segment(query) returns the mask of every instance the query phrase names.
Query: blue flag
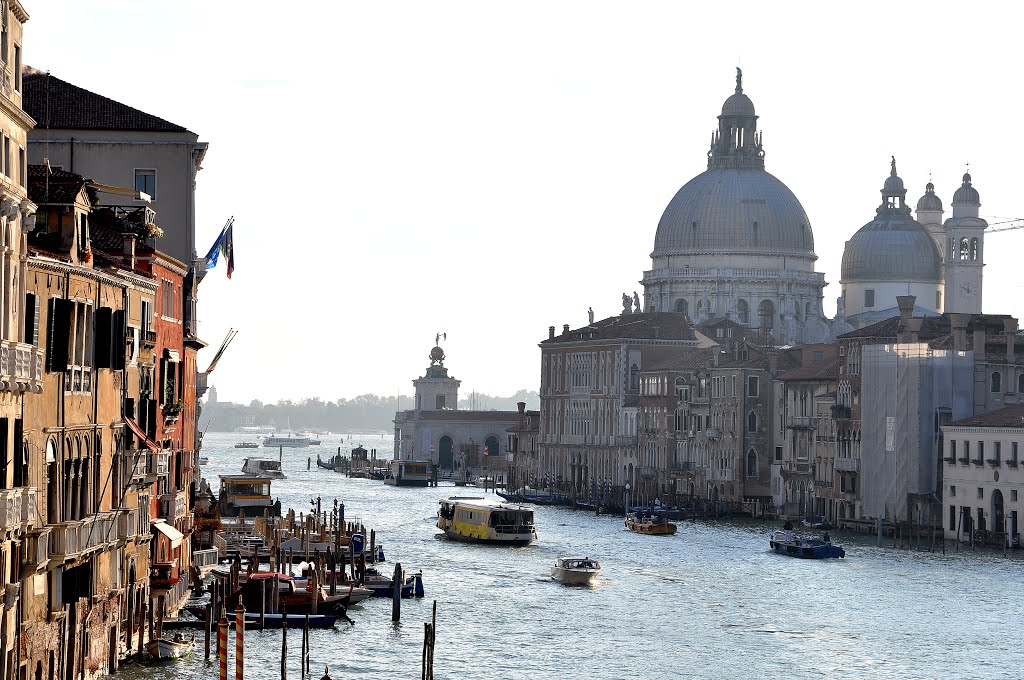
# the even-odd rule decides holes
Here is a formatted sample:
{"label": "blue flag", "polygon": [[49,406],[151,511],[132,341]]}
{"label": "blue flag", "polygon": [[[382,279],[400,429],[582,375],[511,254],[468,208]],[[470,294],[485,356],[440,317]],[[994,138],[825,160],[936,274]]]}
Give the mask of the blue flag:
{"label": "blue flag", "polygon": [[217,265],[220,253],[223,253],[227,260],[227,277],[230,279],[234,269],[233,242],[233,216],[227,222],[215,241],[212,246],[206,257],[206,269],[212,269]]}

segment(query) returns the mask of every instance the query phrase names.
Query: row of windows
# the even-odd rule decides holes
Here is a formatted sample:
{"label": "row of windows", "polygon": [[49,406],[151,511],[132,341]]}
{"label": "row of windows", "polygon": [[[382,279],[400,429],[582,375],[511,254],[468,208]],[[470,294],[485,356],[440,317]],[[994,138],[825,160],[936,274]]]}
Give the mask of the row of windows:
{"label": "row of windows", "polygon": [[[961,453],[959,457],[962,462],[971,460],[971,440],[962,440],[960,449]],[[999,441],[993,443],[992,460],[997,462],[1002,460],[1002,446],[1003,442]],[[978,440],[976,450],[977,458],[973,460],[984,462],[986,460],[985,455],[985,441]],[[958,458],[958,441],[954,439],[949,439],[949,459],[954,460]],[[1018,442],[1010,442],[1010,456],[1009,460],[1015,463],[1018,461]]]}
{"label": "row of windows", "polygon": [[[997,371],[990,376],[990,391],[993,393],[1001,393],[1003,390],[1003,382],[1001,373]],[[1018,376],[1016,392],[1020,393],[1024,393],[1024,372]]]}

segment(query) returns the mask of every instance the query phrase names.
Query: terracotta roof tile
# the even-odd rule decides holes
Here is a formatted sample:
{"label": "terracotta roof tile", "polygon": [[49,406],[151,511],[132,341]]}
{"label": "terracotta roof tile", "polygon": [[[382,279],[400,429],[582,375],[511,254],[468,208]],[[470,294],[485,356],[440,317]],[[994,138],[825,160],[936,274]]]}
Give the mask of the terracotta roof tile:
{"label": "terracotta roof tile", "polygon": [[685,314],[666,312],[648,312],[644,313],[615,316],[600,320],[582,328],[574,329],[543,341],[540,345],[599,340],[620,340],[624,339],[695,340],[695,334]]}
{"label": "terracotta roof tile", "polygon": [[952,426],[979,427],[1016,428],[1024,429],[1024,405],[1017,405],[1007,406],[997,410],[963,419],[951,423]]}

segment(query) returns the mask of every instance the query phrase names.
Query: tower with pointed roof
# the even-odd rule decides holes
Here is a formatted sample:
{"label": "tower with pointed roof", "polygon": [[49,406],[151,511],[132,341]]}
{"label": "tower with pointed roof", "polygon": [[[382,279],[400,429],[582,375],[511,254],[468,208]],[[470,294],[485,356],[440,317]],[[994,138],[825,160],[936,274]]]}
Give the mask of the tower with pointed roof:
{"label": "tower with pointed roof", "polygon": [[824,274],[815,271],[816,257],[810,221],[798,198],[785,184],[765,170],[763,144],[753,103],[743,89],[742,72],[737,68],[735,90],[724,102],[707,156],[707,169],[686,183],[673,197],[663,214],[656,233],[651,269],[643,274],[645,310],[684,313],[697,323],[714,318],[729,318],[757,332],[767,341],[778,343],[820,342],[828,340],[832,332],[822,313]]}
{"label": "tower with pointed roof", "polygon": [[973,314],[982,313],[982,287],[984,260],[984,232],[988,225],[986,220],[979,217],[980,195],[972,184],[972,178],[969,172],[963,175],[961,186],[955,191],[952,202],[952,217],[944,223],[946,244],[944,262],[944,273],[947,301],[945,311]]}

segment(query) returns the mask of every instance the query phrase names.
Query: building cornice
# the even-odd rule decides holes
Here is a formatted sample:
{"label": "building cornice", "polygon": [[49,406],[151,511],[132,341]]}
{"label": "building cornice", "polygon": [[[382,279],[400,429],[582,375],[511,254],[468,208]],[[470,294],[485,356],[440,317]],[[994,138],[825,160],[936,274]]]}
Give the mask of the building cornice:
{"label": "building cornice", "polygon": [[92,279],[99,282],[122,287],[128,287],[128,281],[124,278],[120,278],[95,269],[89,268],[39,255],[30,253],[27,259],[28,265],[42,270],[62,274],[72,274]]}

